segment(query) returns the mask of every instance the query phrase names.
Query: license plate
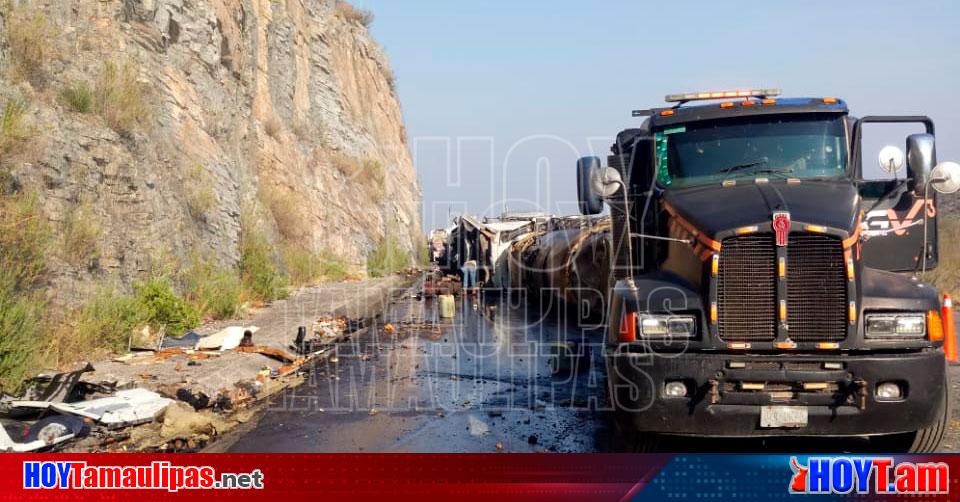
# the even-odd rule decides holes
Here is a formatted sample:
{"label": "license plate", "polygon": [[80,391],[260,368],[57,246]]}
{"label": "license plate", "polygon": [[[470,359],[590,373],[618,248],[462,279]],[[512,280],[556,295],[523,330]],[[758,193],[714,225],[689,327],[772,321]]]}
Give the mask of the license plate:
{"label": "license plate", "polygon": [[801,406],[761,406],[760,425],[763,428],[792,428],[805,427],[808,422],[808,411],[807,407]]}

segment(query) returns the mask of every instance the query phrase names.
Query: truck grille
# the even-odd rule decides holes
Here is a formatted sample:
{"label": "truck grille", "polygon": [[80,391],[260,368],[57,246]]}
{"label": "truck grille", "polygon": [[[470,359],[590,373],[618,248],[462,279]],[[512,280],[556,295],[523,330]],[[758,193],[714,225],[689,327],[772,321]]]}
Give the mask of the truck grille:
{"label": "truck grille", "polygon": [[776,336],[776,299],[775,248],[772,236],[757,235],[728,238],[723,241],[720,256],[717,290],[718,314],[718,330],[720,338],[726,341],[773,341]]}
{"label": "truck grille", "polygon": [[795,341],[839,341],[845,339],[847,324],[847,282],[842,244],[839,240],[828,236],[808,234],[789,235],[787,251],[787,294],[789,337]]}
{"label": "truck grille", "polygon": [[[845,338],[847,325],[847,282],[843,250],[840,240],[828,236],[812,234],[790,234],[787,249],[787,320],[789,339],[800,342],[841,341]],[[772,235],[753,235],[730,238],[723,241],[717,281],[718,335],[725,341],[774,341],[777,335],[776,250]]]}

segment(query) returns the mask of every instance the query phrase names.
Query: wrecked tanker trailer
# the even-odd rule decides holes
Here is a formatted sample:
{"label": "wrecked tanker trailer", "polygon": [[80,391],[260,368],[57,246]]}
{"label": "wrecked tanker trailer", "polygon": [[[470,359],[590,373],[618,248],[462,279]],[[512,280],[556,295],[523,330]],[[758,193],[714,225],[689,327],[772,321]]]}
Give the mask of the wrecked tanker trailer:
{"label": "wrecked tanker trailer", "polygon": [[554,299],[560,300],[563,308],[576,308],[579,317],[600,317],[603,313],[610,282],[611,246],[609,217],[596,220],[581,220],[578,224],[589,225],[582,228],[564,228],[527,235],[512,244],[509,254],[510,287],[512,291],[526,291],[529,299],[538,301],[544,305],[552,305]]}

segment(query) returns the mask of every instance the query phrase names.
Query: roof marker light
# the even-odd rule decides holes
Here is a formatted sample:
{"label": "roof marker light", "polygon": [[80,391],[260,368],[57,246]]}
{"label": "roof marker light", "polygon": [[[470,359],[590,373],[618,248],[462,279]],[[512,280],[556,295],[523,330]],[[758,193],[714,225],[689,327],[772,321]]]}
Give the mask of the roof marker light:
{"label": "roof marker light", "polygon": [[775,88],[760,89],[732,90],[670,94],[665,97],[665,102],[682,102],[700,100],[720,99],[729,98],[742,98],[755,97],[766,98],[780,95],[780,90]]}
{"label": "roof marker light", "polygon": [[763,99],[762,101],[762,105],[768,106],[769,105],[774,105],[776,104],[776,100],[774,99]]}
{"label": "roof marker light", "polygon": [[757,103],[756,102],[750,99],[747,99],[741,102],[741,106],[746,107],[753,106]]}
{"label": "roof marker light", "polygon": [[675,114],[675,111],[671,109],[667,109],[669,110],[665,110],[661,111],[659,115],[663,117],[667,117],[671,116]]}
{"label": "roof marker light", "polygon": [[835,98],[823,98],[823,102],[826,104],[835,104],[839,101]]}
{"label": "roof marker light", "polygon": [[735,105],[734,104],[733,102],[725,102],[721,104],[720,107],[724,109],[731,108]]}

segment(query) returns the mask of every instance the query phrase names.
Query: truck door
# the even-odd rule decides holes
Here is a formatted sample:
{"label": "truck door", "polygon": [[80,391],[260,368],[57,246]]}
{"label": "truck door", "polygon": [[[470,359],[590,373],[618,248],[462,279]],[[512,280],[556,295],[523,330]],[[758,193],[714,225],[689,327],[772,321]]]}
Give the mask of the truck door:
{"label": "truck door", "polygon": [[[925,267],[929,270],[937,266],[936,192],[923,184],[930,169],[936,163],[935,152],[929,152],[931,157],[922,163],[918,153],[914,133],[929,134],[932,149],[933,122],[927,117],[865,117],[854,124],[854,166],[857,170],[863,215],[861,226],[861,259],[865,266],[889,271],[906,272],[918,271],[924,266],[923,251],[926,247]],[[884,144],[898,145],[897,136],[901,145],[904,138],[909,138],[901,151],[906,169],[896,170],[880,168],[880,152]]]}

